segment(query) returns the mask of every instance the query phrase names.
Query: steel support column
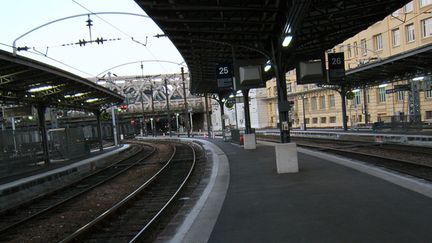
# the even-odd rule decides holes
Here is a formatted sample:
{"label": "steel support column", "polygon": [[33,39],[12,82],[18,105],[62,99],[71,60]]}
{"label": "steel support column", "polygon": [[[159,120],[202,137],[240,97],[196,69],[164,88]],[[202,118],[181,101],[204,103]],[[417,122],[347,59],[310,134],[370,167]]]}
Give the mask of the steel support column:
{"label": "steel support column", "polygon": [[242,92],[244,100],[244,105],[245,123],[245,132],[246,134],[250,134],[251,132],[251,126],[250,115],[249,98],[249,89],[243,89]]}
{"label": "steel support column", "polygon": [[221,122],[222,132],[222,136],[225,140],[225,128],[224,107],[223,97],[219,92],[218,96],[218,100],[217,101],[220,106]]}
{"label": "steel support column", "polygon": [[170,137],[172,136],[171,119],[170,109],[169,102],[169,96],[168,91],[167,80],[166,78],[164,79],[165,89],[166,100],[167,114],[169,135]]}
{"label": "steel support column", "polygon": [[151,97],[151,104],[152,112],[151,123],[152,133],[153,137],[155,137],[157,136],[156,131],[156,125],[155,114],[154,101],[153,84],[152,82],[150,87]]}
{"label": "steel support column", "polygon": [[37,106],[38,117],[39,123],[39,127],[41,135],[42,141],[42,148],[44,157],[45,165],[49,165],[50,163],[49,151],[48,142],[47,132],[46,128],[45,117],[46,106],[42,105],[38,105],[40,106]]}
{"label": "steel support column", "polygon": [[188,113],[188,107],[186,91],[184,75],[184,69],[185,68],[181,67],[181,74],[183,87],[184,105],[184,111],[185,123],[187,132],[187,136],[190,137],[190,127],[189,122],[190,124]]}
{"label": "steel support column", "polygon": [[99,146],[99,150],[102,151],[103,151],[103,144],[102,133],[101,116],[102,113],[99,111],[98,111],[94,112],[94,113],[96,117],[97,123],[98,138]]}
{"label": "steel support column", "polygon": [[212,137],[211,136],[211,118],[209,113],[208,102],[208,96],[206,92],[205,94],[205,108],[207,124],[207,128],[208,138]]}
{"label": "steel support column", "polygon": [[343,85],[341,85],[341,92],[340,92],[342,107],[342,126],[344,131],[347,131],[347,120],[346,115],[347,117],[346,104],[346,87]]}
{"label": "steel support column", "polygon": [[278,94],[279,121],[280,131],[280,139],[281,143],[290,143],[290,127],[288,126],[289,122],[289,108],[290,106],[287,99],[287,89],[286,84],[285,67],[282,61],[282,52],[275,53],[275,51],[272,42],[272,51],[273,61],[272,63],[274,68],[276,79],[277,88]]}
{"label": "steel support column", "polygon": [[367,94],[367,88],[366,85],[363,89],[363,104],[365,119],[364,118],[365,122],[365,125],[368,125],[369,122],[368,117],[368,111]]}

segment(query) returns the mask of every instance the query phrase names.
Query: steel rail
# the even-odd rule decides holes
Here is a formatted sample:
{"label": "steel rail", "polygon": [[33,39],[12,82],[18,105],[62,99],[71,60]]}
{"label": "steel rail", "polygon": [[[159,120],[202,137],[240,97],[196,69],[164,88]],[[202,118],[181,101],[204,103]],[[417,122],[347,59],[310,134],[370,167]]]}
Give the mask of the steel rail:
{"label": "steel rail", "polygon": [[[159,175],[167,170],[168,166],[170,166],[177,151],[174,145],[174,151],[169,159],[165,165],[160,169],[149,179],[138,188],[117,203],[112,207],[101,214],[94,219],[71,234],[59,242],[62,243],[71,242],[78,239],[88,233],[94,227],[100,224],[104,220],[115,213],[125,205],[135,198],[148,187],[151,183],[157,179]],[[136,242],[156,219],[160,216],[178,194],[185,184],[189,178],[195,166],[196,159],[196,155],[195,150],[191,145],[187,144],[192,150],[193,154],[193,162],[189,170],[187,175],[175,193],[168,201],[132,239],[130,242]]]}
{"label": "steel rail", "polygon": [[[98,182],[89,187],[82,190],[76,193],[65,198],[60,201],[37,212],[31,215],[5,227],[0,230],[0,236],[9,230],[10,230],[19,226],[28,221],[32,219],[56,208],[85,193],[113,179],[149,157],[156,151],[156,147],[149,145],[145,145],[154,148],[151,152],[145,156],[139,159],[135,162],[127,166],[121,170]],[[132,158],[142,152],[144,150],[140,150],[135,152],[130,156],[115,163],[105,168],[88,175],[78,181],[65,186],[39,198],[33,199],[31,201],[41,200],[69,187],[76,185],[85,180],[103,172],[128,160]],[[19,206],[14,209],[10,209],[9,211],[18,209],[23,206]]]}
{"label": "steel rail", "polygon": [[195,167],[196,163],[196,152],[192,145],[188,144],[187,144],[191,149],[193,153],[193,162],[190,169],[188,173],[179,187],[172,197],[169,200],[159,211],[140,231],[136,234],[134,238],[133,238],[129,241],[130,243],[135,242],[139,242],[140,238],[142,237],[144,233],[153,223],[165,210],[172,202],[174,199],[183,188],[186,183],[189,179]]}
{"label": "steel rail", "polygon": [[111,215],[137,195],[142,191],[152,182],[156,179],[158,175],[164,171],[170,164],[176,153],[176,148],[177,147],[173,146],[173,152],[166,164],[156,173],[142,185],[127,196],[117,203],[112,207],[101,214],[94,219],[83,226],[59,242],[62,243],[70,242],[86,233],[95,226]]}

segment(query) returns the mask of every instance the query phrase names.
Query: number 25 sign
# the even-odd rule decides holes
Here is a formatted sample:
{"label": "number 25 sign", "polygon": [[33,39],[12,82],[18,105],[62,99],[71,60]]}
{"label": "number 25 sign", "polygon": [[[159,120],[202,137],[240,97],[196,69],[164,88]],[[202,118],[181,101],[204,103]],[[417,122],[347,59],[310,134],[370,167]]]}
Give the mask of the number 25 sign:
{"label": "number 25 sign", "polygon": [[219,89],[220,88],[228,88],[232,87],[233,76],[233,72],[232,63],[218,63],[216,67],[216,77]]}

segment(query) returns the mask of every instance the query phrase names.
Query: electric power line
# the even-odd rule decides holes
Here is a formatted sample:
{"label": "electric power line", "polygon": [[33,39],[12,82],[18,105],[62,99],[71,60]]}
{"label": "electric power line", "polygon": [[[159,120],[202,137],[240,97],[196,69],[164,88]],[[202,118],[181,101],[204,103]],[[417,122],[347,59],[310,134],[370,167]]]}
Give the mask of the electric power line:
{"label": "electric power line", "polygon": [[140,41],[135,40],[134,37],[125,32],[119,28],[115,26],[101,17],[96,14],[92,11],[76,1],[77,0],[72,0],[72,1],[86,10],[93,14],[104,22],[117,30],[130,38],[131,38],[131,40],[145,47],[146,49],[154,59],[155,59],[165,72],[168,72],[166,68],[160,63],[156,57],[150,50],[147,46],[147,42],[148,38],[146,35],[146,42],[145,44],[140,42]]}
{"label": "electric power line", "polygon": [[119,28],[112,24],[108,21],[96,14],[92,11],[76,1],[77,0],[71,0],[75,3],[86,10],[94,15],[101,20],[107,24],[120,32],[131,39],[133,41],[144,46],[148,45],[147,44],[147,36],[146,39],[146,43],[143,43],[139,41],[134,39],[134,37],[125,32]]}
{"label": "electric power line", "polygon": [[39,51],[34,48],[31,50],[27,50],[27,52],[34,54],[43,56],[51,60],[61,64],[75,70],[87,75],[90,77],[93,77],[94,75],[81,70],[72,66],[61,61],[48,56],[45,54]]}

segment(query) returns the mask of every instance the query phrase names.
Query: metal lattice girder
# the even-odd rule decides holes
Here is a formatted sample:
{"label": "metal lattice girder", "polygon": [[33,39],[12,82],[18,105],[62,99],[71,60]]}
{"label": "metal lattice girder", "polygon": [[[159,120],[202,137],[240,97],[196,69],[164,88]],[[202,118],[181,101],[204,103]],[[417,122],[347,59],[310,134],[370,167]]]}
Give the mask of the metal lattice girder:
{"label": "metal lattice girder", "polygon": [[[224,1],[216,0],[188,1],[184,0],[135,0],[139,5],[159,26],[179,50],[186,62],[190,73],[191,88],[193,93],[218,93],[215,69],[216,63],[233,60],[231,47],[235,48],[235,59],[251,59],[268,57],[271,52],[272,41],[277,50],[283,53],[283,65],[287,71],[293,68],[299,60],[321,58],[325,50],[333,47],[385,17],[408,2],[410,0],[364,0],[360,1],[346,0],[293,0],[289,1],[271,0],[264,1],[260,0],[243,1],[239,0]],[[294,38],[289,48],[281,50],[281,38],[287,23],[292,29]]]}
{"label": "metal lattice girder", "polygon": [[[147,75],[149,76],[111,76],[110,80],[105,79],[93,80],[94,81],[105,81],[104,86],[112,90],[115,90],[125,97],[125,101],[128,105],[128,110],[132,112],[142,112],[142,107],[144,107],[144,112],[148,112],[151,111],[151,106],[152,94],[156,111],[166,111],[166,98],[164,80],[167,79],[169,93],[168,91],[170,105],[176,110],[182,110],[184,107],[183,82],[180,73],[178,74]],[[188,105],[194,110],[202,110],[204,109],[202,97],[198,97],[186,92]],[[189,90],[188,80],[189,78],[187,74],[185,74],[185,87],[187,91]],[[152,89],[153,95],[151,92]]]}

